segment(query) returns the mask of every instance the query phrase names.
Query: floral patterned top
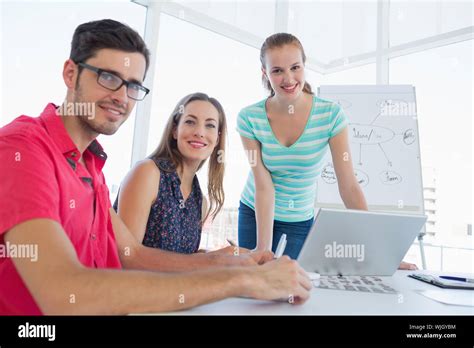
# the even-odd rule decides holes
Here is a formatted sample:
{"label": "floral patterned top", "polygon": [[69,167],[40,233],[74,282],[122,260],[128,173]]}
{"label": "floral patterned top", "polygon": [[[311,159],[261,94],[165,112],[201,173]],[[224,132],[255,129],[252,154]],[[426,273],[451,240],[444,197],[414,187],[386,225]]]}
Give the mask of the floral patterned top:
{"label": "floral patterned top", "polygon": [[[157,160],[153,159],[160,172],[159,192],[155,201],[151,207],[143,241],[143,245],[175,252],[191,254],[198,251],[200,243],[202,227],[201,225],[202,211],[202,194],[197,176],[195,174],[192,185],[192,190],[188,198],[184,201],[180,186],[181,182],[174,166],[170,161],[159,159]],[[118,201],[118,196],[113,208],[117,211]]]}

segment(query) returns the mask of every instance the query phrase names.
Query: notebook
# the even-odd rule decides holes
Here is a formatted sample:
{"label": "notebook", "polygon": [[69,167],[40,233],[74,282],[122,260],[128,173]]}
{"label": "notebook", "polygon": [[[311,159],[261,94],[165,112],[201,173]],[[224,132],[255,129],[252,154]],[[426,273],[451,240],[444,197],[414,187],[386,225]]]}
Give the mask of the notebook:
{"label": "notebook", "polygon": [[443,279],[436,276],[425,274],[418,273],[408,275],[408,276],[415,279],[443,288],[448,289],[463,289],[474,290],[474,284],[472,283],[456,281]]}

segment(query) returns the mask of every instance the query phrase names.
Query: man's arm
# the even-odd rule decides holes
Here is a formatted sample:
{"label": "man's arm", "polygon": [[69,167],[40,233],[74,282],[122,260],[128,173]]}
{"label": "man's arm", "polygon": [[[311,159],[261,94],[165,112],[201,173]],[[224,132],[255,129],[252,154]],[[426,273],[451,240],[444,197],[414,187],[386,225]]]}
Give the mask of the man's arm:
{"label": "man's arm", "polygon": [[38,246],[38,257],[35,262],[25,258],[13,258],[14,265],[35,300],[44,314],[123,314],[135,312],[157,312],[178,310],[187,308],[232,296],[250,296],[262,299],[271,299],[286,298],[292,294],[297,301],[303,302],[308,298],[311,284],[301,268],[294,262],[286,258],[260,266],[241,268],[237,267],[178,274],[162,274],[153,272],[94,269],[84,267],[78,259],[73,246],[62,228],[57,222],[47,219],[34,219],[17,225],[5,233],[5,241],[13,245],[33,244]]}

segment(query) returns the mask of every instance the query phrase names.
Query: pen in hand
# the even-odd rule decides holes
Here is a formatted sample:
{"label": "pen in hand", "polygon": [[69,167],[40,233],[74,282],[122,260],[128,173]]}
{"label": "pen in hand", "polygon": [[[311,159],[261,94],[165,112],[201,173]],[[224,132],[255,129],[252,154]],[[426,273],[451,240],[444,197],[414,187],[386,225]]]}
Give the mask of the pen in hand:
{"label": "pen in hand", "polygon": [[280,258],[283,254],[286,247],[287,242],[286,238],[286,234],[282,234],[275,252],[275,258]]}
{"label": "pen in hand", "polygon": [[238,246],[236,244],[236,243],[229,239],[226,239],[229,244],[234,247]]}

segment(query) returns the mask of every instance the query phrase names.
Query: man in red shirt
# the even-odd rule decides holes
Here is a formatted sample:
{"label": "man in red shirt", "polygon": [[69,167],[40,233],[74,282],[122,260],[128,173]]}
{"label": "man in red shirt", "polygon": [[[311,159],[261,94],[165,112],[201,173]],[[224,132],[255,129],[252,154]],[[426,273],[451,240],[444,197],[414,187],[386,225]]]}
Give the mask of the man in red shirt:
{"label": "man in red shirt", "polygon": [[[74,33],[70,57],[64,64],[63,76],[67,89],[66,101],[59,108],[49,103],[38,118],[21,116],[0,130],[0,314],[123,314],[133,312],[155,312],[182,309],[232,296],[245,296],[263,299],[291,298],[295,303],[303,302],[308,298],[311,284],[304,271],[288,258],[267,262],[273,255],[266,253],[250,253],[235,257],[226,251],[204,254],[183,255],[140,245],[111,208],[108,191],[102,171],[107,156],[95,138],[100,134],[113,135],[128,117],[137,100],[142,100],[149,91],[142,85],[149,63],[149,53],[141,37],[127,26],[112,20],[103,20],[81,24]],[[163,273],[150,271],[191,271],[184,273]],[[219,266],[236,266],[225,268],[209,268]]]}

